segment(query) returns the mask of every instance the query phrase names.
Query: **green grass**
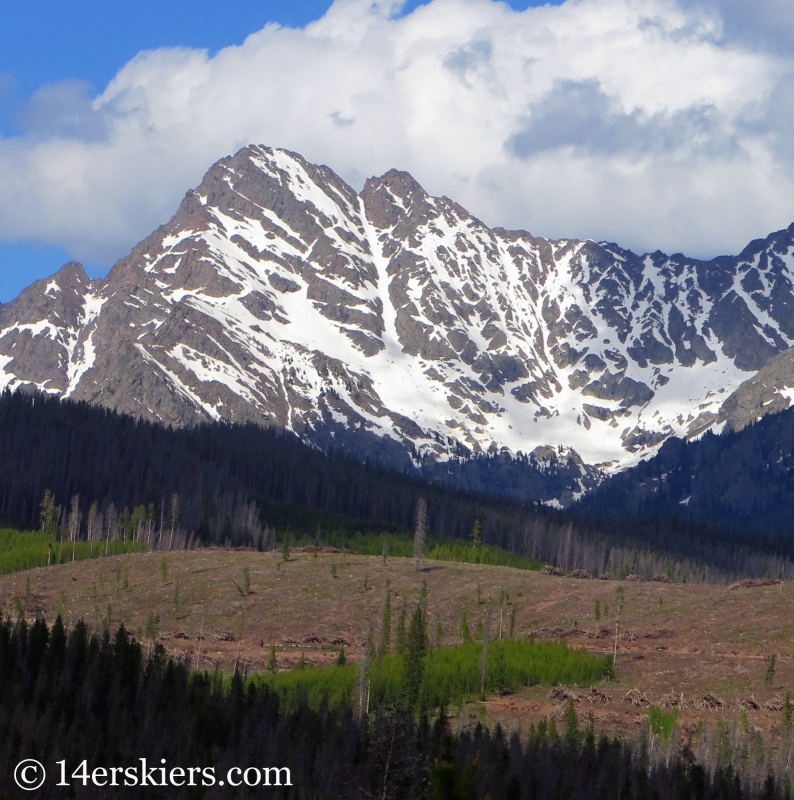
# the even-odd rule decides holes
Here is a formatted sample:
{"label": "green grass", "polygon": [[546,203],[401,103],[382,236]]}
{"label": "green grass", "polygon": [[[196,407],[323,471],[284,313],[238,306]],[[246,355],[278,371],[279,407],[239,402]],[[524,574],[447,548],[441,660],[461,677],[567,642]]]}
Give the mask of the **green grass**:
{"label": "green grass", "polygon": [[[425,557],[430,560],[456,561],[467,563],[477,563],[495,566],[505,566],[528,570],[539,570],[544,566],[544,562],[506,550],[498,546],[484,544],[477,546],[466,540],[428,535],[426,542]],[[291,537],[291,546],[326,545],[341,549],[345,548],[361,555],[382,556],[385,550],[387,557],[413,558],[413,537],[407,534],[393,533],[358,533],[353,534],[328,532],[324,532],[319,538],[307,536]]]}
{"label": "green grass", "polygon": [[[613,674],[610,657],[594,656],[581,649],[569,648],[565,642],[523,640],[492,642],[489,648],[486,675],[486,693],[517,691],[528,686],[566,684],[591,685]],[[428,709],[454,705],[480,696],[482,644],[475,642],[460,645],[437,648],[426,656],[423,663],[423,677],[418,706]],[[311,705],[319,705],[325,697],[330,705],[339,706],[350,702],[354,696],[359,666],[349,664],[344,666],[294,668],[287,672],[256,676],[255,680],[261,681],[272,687],[289,708],[302,693]],[[382,705],[402,704],[405,664],[401,656],[389,655],[372,663],[370,678],[370,710]]]}
{"label": "green grass", "polygon": [[[47,565],[99,557],[105,555],[105,542],[91,544],[85,541],[61,542],[38,531],[21,531],[10,529],[0,529],[0,575]],[[143,552],[147,548],[143,545],[129,542],[111,541],[108,547],[108,555],[115,556],[132,552]]]}

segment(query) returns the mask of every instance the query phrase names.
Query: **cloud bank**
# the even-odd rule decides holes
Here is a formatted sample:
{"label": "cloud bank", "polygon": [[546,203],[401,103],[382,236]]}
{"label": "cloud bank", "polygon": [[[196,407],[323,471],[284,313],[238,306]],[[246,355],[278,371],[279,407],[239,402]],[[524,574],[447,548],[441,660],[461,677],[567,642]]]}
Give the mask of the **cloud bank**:
{"label": "cloud bank", "polygon": [[203,50],[165,49],[142,53],[124,66],[100,95],[92,98],[78,80],[44,87],[31,99],[23,118],[26,134],[0,140],[0,239],[36,239],[65,245],[76,258],[109,264],[173,213],[181,197],[217,159],[252,141],[297,151],[313,162],[328,164],[358,190],[367,176],[395,167],[410,171],[431,193],[449,195],[491,225],[527,229],[541,236],[610,239],[640,251],[662,249],[704,256],[739,251],[750,239],[794,222],[794,11],[789,0],[729,0],[578,0],[518,12],[491,0],[437,0],[399,17],[399,1],[338,0],[323,18],[300,30],[271,25],[211,57]]}

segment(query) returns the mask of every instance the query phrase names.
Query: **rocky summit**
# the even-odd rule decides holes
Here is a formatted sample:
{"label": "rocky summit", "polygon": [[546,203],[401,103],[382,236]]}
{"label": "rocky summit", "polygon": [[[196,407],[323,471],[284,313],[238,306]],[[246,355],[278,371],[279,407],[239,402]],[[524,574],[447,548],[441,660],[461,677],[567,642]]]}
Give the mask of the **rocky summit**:
{"label": "rocky summit", "polygon": [[212,166],[197,189],[188,192],[174,217],[117,262],[104,280],[90,281],[79,263],[69,263],[49,279],[36,282],[0,310],[0,388],[41,390],[179,427],[213,419],[283,427],[322,447],[336,447],[398,465],[437,463],[477,453],[522,454],[540,469],[556,460],[579,465],[580,490],[593,478],[584,463],[617,470],[650,453],[669,436],[695,436],[736,416],[726,398],[794,342],[794,226],[752,243],[738,256],[704,261],[657,252],[640,256],[607,242],[543,239],[524,232],[488,227],[450,199],[430,197],[409,174],[395,170],[368,180],[359,194],[327,167],[312,165],[295,153],[251,145]]}

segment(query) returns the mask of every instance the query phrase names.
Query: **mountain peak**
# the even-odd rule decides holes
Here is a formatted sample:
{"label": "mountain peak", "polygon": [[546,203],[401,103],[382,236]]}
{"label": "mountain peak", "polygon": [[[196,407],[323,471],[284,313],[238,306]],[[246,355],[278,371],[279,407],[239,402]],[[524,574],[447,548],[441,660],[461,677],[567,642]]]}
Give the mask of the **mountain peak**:
{"label": "mountain peak", "polygon": [[[360,196],[327,166],[313,165],[297,153],[252,144],[212,165],[197,188],[188,192],[174,217],[117,263],[104,281],[91,283],[80,266],[70,263],[49,280],[35,283],[0,311],[0,386],[31,386],[169,424],[188,425],[203,420],[247,421],[289,429],[308,441],[397,464],[443,463],[464,453],[546,453],[547,446],[576,449],[583,461],[567,457],[566,499],[581,493],[594,478],[586,464],[627,465],[656,450],[666,438],[720,429],[722,401],[771,357],[794,344],[794,228],[755,243],[741,255],[706,262],[660,252],[640,257],[613,244],[571,239],[558,241],[484,225],[450,199],[430,197],[409,173],[395,169],[367,180]],[[542,471],[553,462],[531,456]]]}
{"label": "mountain peak", "polygon": [[421,186],[408,172],[392,169],[381,176],[369,178],[365,183],[361,196],[369,221],[378,228],[383,230],[394,227],[407,216],[414,217],[428,210],[430,198]]}

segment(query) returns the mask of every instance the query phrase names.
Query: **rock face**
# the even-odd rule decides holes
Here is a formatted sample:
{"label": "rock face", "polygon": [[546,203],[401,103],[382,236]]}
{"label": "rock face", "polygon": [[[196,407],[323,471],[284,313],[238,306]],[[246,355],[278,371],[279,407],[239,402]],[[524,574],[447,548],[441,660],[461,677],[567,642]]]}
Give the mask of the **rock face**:
{"label": "rock face", "polygon": [[78,264],[68,264],[48,280],[36,282],[0,310],[0,388],[36,388],[177,426],[218,419],[282,426],[313,442],[404,465],[473,454],[530,453],[546,446],[574,448],[585,462],[623,466],[656,449],[669,435],[692,436],[726,421],[723,402],[745,379],[794,342],[794,226],[752,243],[739,255],[706,262],[658,252],[639,256],[614,244],[571,240],[551,241],[523,232],[489,228],[450,199],[430,197],[409,174],[393,170],[368,181],[359,195],[326,167],[309,164],[297,154],[252,145],[213,165],[198,188],[188,192],[173,219],[139,244],[100,281],[91,282]]}
{"label": "rock face", "polygon": [[794,397],[794,349],[790,349],[770,358],[757,374],[740,385],[726,400],[721,407],[718,417],[720,423],[724,423],[724,430],[738,431],[767,415],[779,412],[789,408]]}

